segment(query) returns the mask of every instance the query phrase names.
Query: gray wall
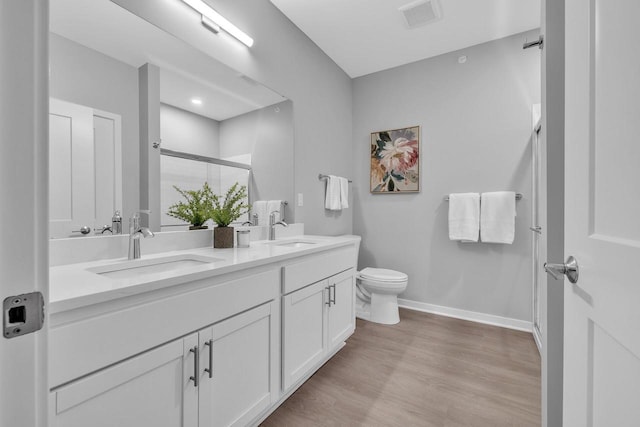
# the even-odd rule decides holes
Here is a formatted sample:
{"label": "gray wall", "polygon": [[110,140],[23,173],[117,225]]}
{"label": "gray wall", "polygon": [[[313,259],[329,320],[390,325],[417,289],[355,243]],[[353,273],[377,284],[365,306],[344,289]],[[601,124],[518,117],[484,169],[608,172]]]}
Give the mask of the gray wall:
{"label": "gray wall", "polygon": [[[411,300],[522,320],[531,321],[531,246],[530,225],[532,104],[540,102],[540,56],[524,54],[522,42],[537,37],[537,30],[354,79],[353,88],[353,131],[355,186],[354,233],[363,236],[358,267],[373,266],[400,270],[409,274],[409,285],[402,297]],[[524,200],[517,202],[516,237],[513,245],[453,242],[448,239],[448,206],[442,197],[453,192],[478,192],[512,190],[525,194]],[[421,125],[421,192],[416,194],[373,195],[369,193],[369,132]],[[460,54],[468,57],[466,64],[458,64]]]}
{"label": "gray wall", "polygon": [[220,157],[220,123],[216,120],[195,114],[167,104],[160,104],[160,123],[162,143],[163,148],[211,157]]}
{"label": "gray wall", "polygon": [[256,42],[246,55],[234,45],[221,37],[211,41],[216,44],[218,59],[290,99],[294,104],[295,148],[295,193],[304,193],[304,206],[295,208],[296,221],[305,223],[305,233],[335,235],[352,232],[352,221],[353,209],[347,209],[337,214],[324,210],[324,197],[325,183],[318,180],[318,173],[342,175],[353,178],[352,149],[352,80],[304,34],[267,0],[238,0],[233,2],[216,0],[213,4],[216,10],[253,37]]}
{"label": "gray wall", "polygon": [[138,70],[126,64],[55,34],[50,34],[50,96],[56,98],[121,115],[122,119],[123,191],[123,217],[128,218],[134,211],[139,209],[139,123],[138,100]]}
{"label": "gray wall", "polygon": [[251,152],[253,178],[251,186],[251,200],[285,200],[289,202],[283,216],[289,222],[294,222],[294,145],[293,122],[293,106],[290,100],[220,122],[220,157],[225,158]]}

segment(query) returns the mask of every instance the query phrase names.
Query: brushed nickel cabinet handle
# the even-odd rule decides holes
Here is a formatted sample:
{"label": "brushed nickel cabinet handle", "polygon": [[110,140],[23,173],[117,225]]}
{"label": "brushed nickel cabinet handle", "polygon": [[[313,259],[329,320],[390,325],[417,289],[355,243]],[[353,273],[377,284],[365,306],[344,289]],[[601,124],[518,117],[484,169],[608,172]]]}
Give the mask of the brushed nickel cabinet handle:
{"label": "brushed nickel cabinet handle", "polygon": [[212,378],[213,374],[213,341],[211,338],[209,341],[205,342],[205,346],[209,347],[208,351],[209,353],[209,368],[205,368],[204,371],[208,373],[209,378]]}
{"label": "brushed nickel cabinet handle", "polygon": [[198,387],[199,367],[199,348],[197,345],[190,349],[190,352],[194,353],[194,375],[189,378],[194,382],[194,387]]}
{"label": "brushed nickel cabinet handle", "polygon": [[336,284],[331,284],[329,288],[333,288],[333,298],[331,298],[331,290],[329,291],[330,301],[334,306],[336,303]]}

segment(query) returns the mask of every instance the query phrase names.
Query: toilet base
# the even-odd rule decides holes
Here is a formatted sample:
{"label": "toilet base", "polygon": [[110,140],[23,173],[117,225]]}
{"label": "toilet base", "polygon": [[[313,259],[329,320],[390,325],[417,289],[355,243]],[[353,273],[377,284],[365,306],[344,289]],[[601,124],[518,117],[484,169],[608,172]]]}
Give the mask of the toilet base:
{"label": "toilet base", "polygon": [[356,308],[356,317],[376,323],[389,325],[393,325],[400,322],[397,299],[397,295],[381,294],[372,293],[371,298],[371,302],[370,303],[360,300],[357,301]]}

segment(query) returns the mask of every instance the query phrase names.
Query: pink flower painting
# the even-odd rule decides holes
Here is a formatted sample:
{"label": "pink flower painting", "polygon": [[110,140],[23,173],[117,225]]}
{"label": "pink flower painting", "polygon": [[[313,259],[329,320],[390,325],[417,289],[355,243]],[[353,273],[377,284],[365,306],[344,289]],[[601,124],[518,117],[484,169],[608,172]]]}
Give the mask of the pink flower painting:
{"label": "pink flower painting", "polygon": [[371,133],[371,158],[370,189],[371,193],[385,193],[418,192],[420,180],[419,171],[420,143],[419,139],[420,127],[413,127]]}

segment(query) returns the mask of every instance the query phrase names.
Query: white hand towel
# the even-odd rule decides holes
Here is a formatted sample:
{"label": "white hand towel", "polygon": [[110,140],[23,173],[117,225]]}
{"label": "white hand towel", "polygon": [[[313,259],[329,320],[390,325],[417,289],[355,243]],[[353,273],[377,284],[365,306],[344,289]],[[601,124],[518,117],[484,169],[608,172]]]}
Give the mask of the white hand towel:
{"label": "white hand towel", "polygon": [[[267,217],[273,212],[277,211],[275,214],[275,222],[277,222],[281,220],[283,213],[279,211],[282,209],[282,201],[280,200],[271,200],[267,202]],[[268,223],[268,219],[267,218],[267,223]]]}
{"label": "white hand towel", "polygon": [[481,193],[481,217],[480,232],[482,242],[512,244],[514,240],[515,234],[516,196],[514,192],[508,191]]}
{"label": "white hand towel", "polygon": [[340,187],[340,192],[341,208],[344,209],[349,208],[349,204],[348,200],[349,198],[349,194],[348,179],[343,177],[339,177]]}
{"label": "white hand towel", "polygon": [[326,190],[325,204],[325,208],[329,210],[342,210],[341,198],[340,185],[340,181],[337,176],[330,175],[327,179]]}
{"label": "white hand towel", "polygon": [[467,242],[478,242],[480,218],[480,197],[479,193],[455,193],[449,195],[449,213],[448,217],[449,225],[449,236],[450,240],[457,240]]}
{"label": "white hand towel", "polygon": [[268,215],[269,215],[267,206],[268,202],[266,201],[256,201],[252,204],[253,214],[258,214],[258,225],[263,226],[268,225]]}

